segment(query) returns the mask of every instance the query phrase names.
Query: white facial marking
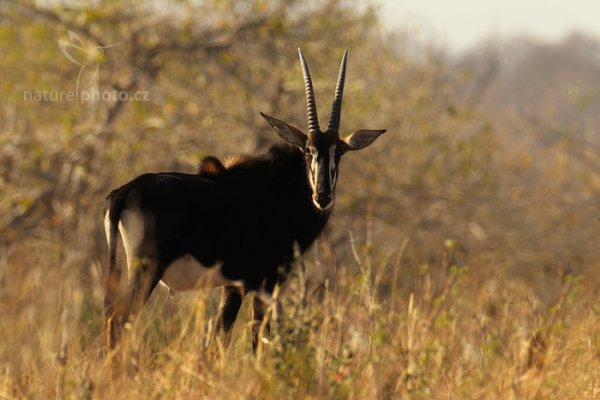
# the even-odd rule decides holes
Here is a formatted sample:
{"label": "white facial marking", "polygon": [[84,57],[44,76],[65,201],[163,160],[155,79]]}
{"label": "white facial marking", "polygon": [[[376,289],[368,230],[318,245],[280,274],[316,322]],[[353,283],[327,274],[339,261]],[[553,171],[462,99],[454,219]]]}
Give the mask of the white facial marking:
{"label": "white facial marking", "polygon": [[309,178],[312,190],[316,192],[316,186],[318,174],[318,165],[317,161],[318,153],[317,149],[313,146],[309,146],[309,151],[311,155],[311,162]]}
{"label": "white facial marking", "polygon": [[330,183],[332,195],[333,195],[334,190],[337,177],[337,175],[335,172],[336,167],[335,154],[337,146],[334,143],[329,149],[330,160],[329,161]]}
{"label": "white facial marking", "polygon": [[318,170],[318,165],[317,161],[316,150],[311,150],[311,158],[312,156],[309,174],[309,180],[313,194],[311,194],[311,198],[313,203],[316,207],[320,209],[320,205],[316,201],[314,197],[314,193],[316,192],[316,186]]}
{"label": "white facial marking", "polygon": [[221,265],[217,265],[213,267],[208,267],[201,264],[192,256],[188,254],[177,259],[169,265],[162,278],[161,283],[167,286],[172,294],[178,291],[188,291],[203,288],[211,288],[223,286],[233,286],[242,287],[242,281],[231,281],[225,278],[221,272]]}
{"label": "white facial marking", "polygon": [[313,196],[311,196],[313,204],[318,208],[316,209],[323,210],[323,208],[321,206],[316,200]]}

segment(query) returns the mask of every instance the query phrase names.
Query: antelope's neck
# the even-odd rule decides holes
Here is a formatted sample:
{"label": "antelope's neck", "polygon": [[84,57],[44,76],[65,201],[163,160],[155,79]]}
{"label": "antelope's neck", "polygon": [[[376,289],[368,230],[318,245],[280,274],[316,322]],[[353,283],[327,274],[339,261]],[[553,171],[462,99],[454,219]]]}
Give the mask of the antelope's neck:
{"label": "antelope's neck", "polygon": [[278,180],[283,186],[281,189],[286,192],[284,197],[290,202],[289,206],[294,208],[294,212],[295,238],[304,252],[318,237],[322,232],[326,225],[330,216],[333,206],[325,210],[319,210],[314,204],[312,200],[312,190],[309,181],[306,163],[304,156],[300,150],[290,145],[275,145],[269,150],[274,162],[279,161],[283,163],[279,170],[286,176],[281,176]]}

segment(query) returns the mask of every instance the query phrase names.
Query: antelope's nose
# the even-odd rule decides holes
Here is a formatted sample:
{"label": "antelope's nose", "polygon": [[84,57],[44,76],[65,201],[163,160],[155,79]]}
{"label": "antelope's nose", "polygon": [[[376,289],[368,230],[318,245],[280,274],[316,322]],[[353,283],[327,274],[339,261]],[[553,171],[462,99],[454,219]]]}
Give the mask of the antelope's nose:
{"label": "antelope's nose", "polygon": [[332,198],[331,194],[330,194],[320,193],[322,194],[317,194],[314,198],[316,202],[320,207],[324,209],[328,207],[331,203],[332,202]]}

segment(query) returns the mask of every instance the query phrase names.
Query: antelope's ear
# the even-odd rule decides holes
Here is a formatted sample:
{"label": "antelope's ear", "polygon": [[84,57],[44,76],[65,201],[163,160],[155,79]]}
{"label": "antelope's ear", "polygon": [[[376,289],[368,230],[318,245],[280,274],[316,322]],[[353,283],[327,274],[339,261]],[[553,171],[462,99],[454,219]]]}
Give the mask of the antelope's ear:
{"label": "antelope's ear", "polygon": [[262,117],[274,128],[277,133],[282,139],[288,143],[299,147],[303,149],[306,143],[307,137],[304,133],[294,126],[290,125],[285,122],[269,116],[261,112]]}
{"label": "antelope's ear", "polygon": [[355,132],[344,137],[342,141],[344,144],[343,148],[344,152],[349,151],[353,151],[362,149],[368,146],[372,143],[382,134],[387,131],[385,129],[383,130],[359,130]]}

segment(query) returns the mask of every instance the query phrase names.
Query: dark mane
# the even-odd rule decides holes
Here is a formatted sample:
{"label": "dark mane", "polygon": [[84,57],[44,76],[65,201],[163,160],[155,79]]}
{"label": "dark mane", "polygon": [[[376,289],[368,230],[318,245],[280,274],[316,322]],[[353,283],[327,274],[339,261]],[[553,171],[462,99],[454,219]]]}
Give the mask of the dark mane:
{"label": "dark mane", "polygon": [[217,176],[221,174],[221,173],[225,171],[225,167],[216,157],[212,156],[208,156],[203,159],[200,164],[198,172],[199,175],[212,176]]}

